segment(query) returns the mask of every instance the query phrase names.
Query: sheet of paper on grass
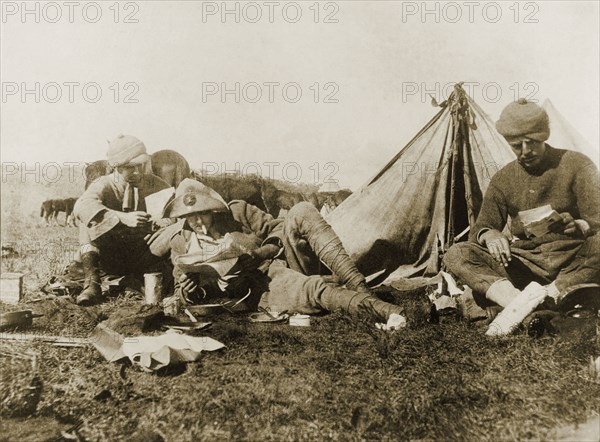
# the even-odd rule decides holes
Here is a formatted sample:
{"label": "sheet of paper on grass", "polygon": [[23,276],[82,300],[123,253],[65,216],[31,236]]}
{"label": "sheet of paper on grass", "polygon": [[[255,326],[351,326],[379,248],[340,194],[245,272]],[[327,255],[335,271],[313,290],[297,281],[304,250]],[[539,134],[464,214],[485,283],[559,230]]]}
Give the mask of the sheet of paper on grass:
{"label": "sheet of paper on grass", "polygon": [[159,336],[139,336],[126,338],[102,324],[99,324],[92,333],[90,340],[96,349],[110,362],[114,362],[127,358],[134,364],[151,371],[157,370],[170,364],[195,361],[199,358],[202,351],[213,351],[226,347],[222,343],[209,337],[195,337],[173,332],[169,332]]}
{"label": "sheet of paper on grass", "polygon": [[551,205],[545,205],[536,208],[519,212],[519,217],[524,227],[525,233],[529,236],[539,237],[550,232],[550,227],[554,224],[562,220],[562,218],[558,212],[553,209]]}
{"label": "sheet of paper on grass", "polygon": [[175,193],[175,189],[172,187],[154,193],[145,197],[146,212],[151,215],[152,220],[157,221],[163,218],[163,211],[166,205],[171,199]]}

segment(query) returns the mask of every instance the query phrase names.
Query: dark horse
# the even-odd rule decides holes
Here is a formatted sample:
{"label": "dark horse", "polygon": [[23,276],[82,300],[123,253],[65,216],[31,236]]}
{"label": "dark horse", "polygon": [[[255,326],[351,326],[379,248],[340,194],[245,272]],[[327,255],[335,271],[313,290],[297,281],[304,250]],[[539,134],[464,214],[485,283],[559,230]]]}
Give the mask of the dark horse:
{"label": "dark horse", "polygon": [[214,190],[221,195],[226,202],[234,200],[243,200],[252,205],[253,205],[266,212],[267,210],[261,194],[261,189],[260,178],[251,176],[221,175],[213,175],[194,173],[194,179],[201,182]]}
{"label": "dark horse", "polygon": [[[183,179],[191,177],[191,170],[188,162],[182,155],[175,151],[171,150],[161,150],[151,154],[151,165],[152,173],[158,176],[167,182],[171,186],[176,188]],[[101,176],[109,174],[111,170],[107,160],[100,160],[89,164],[85,169],[85,190],[93,182]]]}
{"label": "dark horse", "polygon": [[65,199],[53,199],[44,201],[41,206],[40,216],[43,217],[48,225],[53,219],[57,225],[58,223],[57,215],[61,212],[65,212],[65,225],[67,226],[71,225],[75,226],[75,220],[72,214],[74,205],[77,199],[75,198],[67,198]]}
{"label": "dark horse", "polygon": [[[267,212],[277,219],[281,210],[290,210],[295,205],[305,200],[304,196],[299,192],[295,192],[278,189],[273,182],[263,179],[261,183],[261,195],[266,207]],[[314,204],[311,200],[310,202]]]}

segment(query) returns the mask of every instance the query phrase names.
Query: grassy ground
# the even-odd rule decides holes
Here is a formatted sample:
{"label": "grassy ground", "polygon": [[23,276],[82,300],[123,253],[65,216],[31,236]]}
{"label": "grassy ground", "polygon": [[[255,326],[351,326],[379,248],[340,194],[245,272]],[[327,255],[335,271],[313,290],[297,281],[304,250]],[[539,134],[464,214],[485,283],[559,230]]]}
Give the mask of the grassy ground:
{"label": "grassy ground", "polygon": [[[27,418],[6,417],[6,402],[1,403],[0,440],[203,440],[551,440],[561,425],[580,423],[600,411],[600,384],[589,377],[586,367],[590,355],[600,353],[593,321],[579,320],[575,329],[556,337],[530,338],[523,334],[504,339],[484,338],[484,325],[470,324],[449,317],[437,325],[415,322],[402,332],[391,334],[375,331],[366,320],[352,320],[336,314],[313,318],[311,328],[296,328],[285,325],[249,324],[244,317],[217,317],[207,335],[226,343],[226,349],[204,355],[199,362],[153,374],[144,373],[131,366],[106,362],[94,348],[60,348],[41,343],[26,345],[2,341],[0,355],[0,402],[7,399],[3,394],[33,383],[41,394],[35,413]],[[2,271],[19,271],[25,273],[28,300],[38,295],[38,286],[72,258],[77,229],[40,227],[30,195],[6,200],[3,187],[2,243],[13,242],[21,256],[2,260]],[[116,311],[136,308],[137,301],[120,297],[96,308],[85,309],[56,301],[28,303],[21,307],[45,313],[31,332],[85,336],[99,320],[113,315]],[[407,294],[397,294],[397,300],[407,305],[415,301]],[[30,361],[35,354],[35,368]]]}

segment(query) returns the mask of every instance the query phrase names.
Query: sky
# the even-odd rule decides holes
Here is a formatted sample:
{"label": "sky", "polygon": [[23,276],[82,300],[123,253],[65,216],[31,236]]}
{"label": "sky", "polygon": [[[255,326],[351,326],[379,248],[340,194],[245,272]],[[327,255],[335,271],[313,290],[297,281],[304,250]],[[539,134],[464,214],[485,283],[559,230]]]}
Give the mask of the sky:
{"label": "sky", "polygon": [[254,172],[293,182],[319,183],[326,179],[336,179],[342,187],[358,188],[388,162],[438,111],[430,103],[430,94],[442,102],[455,82],[465,81],[469,95],[495,120],[505,105],[522,96],[540,102],[549,97],[556,108],[596,149],[599,145],[600,61],[599,2],[555,1],[521,2],[281,1],[239,2],[165,1],[111,2],[3,2],[0,36],[0,71],[2,86],[0,117],[0,156],[3,164],[12,163],[29,168],[48,163],[87,162],[105,158],[107,142],[123,132],[141,138],[150,153],[167,148],[181,152],[193,166],[212,173],[229,171]]}

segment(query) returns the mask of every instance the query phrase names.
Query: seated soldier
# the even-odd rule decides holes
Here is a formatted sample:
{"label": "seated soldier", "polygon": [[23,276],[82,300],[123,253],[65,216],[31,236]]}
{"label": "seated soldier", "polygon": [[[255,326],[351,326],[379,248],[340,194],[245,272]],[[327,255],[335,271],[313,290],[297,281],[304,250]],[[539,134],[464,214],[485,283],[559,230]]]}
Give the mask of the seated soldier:
{"label": "seated soldier", "polygon": [[[467,242],[456,244],[449,249],[443,260],[448,270],[479,294],[502,307],[509,305],[526,285],[534,281],[542,285],[532,297],[542,300],[548,296],[559,302],[569,293],[582,284],[600,283],[600,183],[598,170],[592,161],[581,153],[552,147],[545,143],[550,134],[549,119],[545,111],[534,103],[522,99],[508,105],[502,112],[496,127],[510,145],[517,159],[504,167],[493,176],[486,192],[478,218]],[[548,204],[560,214],[561,220],[550,226],[550,231],[536,237],[531,235],[519,217],[519,212],[537,208]],[[510,238],[503,233],[510,216]]]}
{"label": "seated soldier", "polygon": [[[309,314],[339,310],[357,314],[364,306],[386,320],[392,319],[404,324],[403,308],[382,301],[372,295],[367,286],[363,275],[357,270],[334,231],[322,218],[315,207],[305,202],[295,205],[284,219],[276,219],[244,201],[235,200],[227,204],[217,192],[197,181],[186,179],[178,187],[175,198],[165,209],[164,216],[182,218],[179,222],[168,228],[172,233],[170,244],[177,293],[184,305],[206,302],[213,296],[243,297],[250,289],[255,304],[272,311]],[[196,256],[198,262],[213,262],[218,255],[235,249],[245,251],[230,270],[209,276],[199,277],[182,264],[185,257]],[[323,268],[321,263],[325,264],[337,278],[337,283],[319,275]]]}
{"label": "seated soldier", "polygon": [[143,143],[133,136],[122,135],[110,142],[107,155],[109,165],[115,169],[114,173],[100,177],[91,184],[75,204],[74,213],[80,221],[80,254],[85,274],[84,289],[77,298],[77,304],[88,305],[98,302],[101,296],[100,277],[100,267],[107,273],[116,275],[139,274],[158,269],[168,251],[168,242],[160,242],[160,234],[156,234],[157,227],[150,221],[150,215],[145,212],[145,197],[170,186],[157,176],[143,172],[150,158]]}

